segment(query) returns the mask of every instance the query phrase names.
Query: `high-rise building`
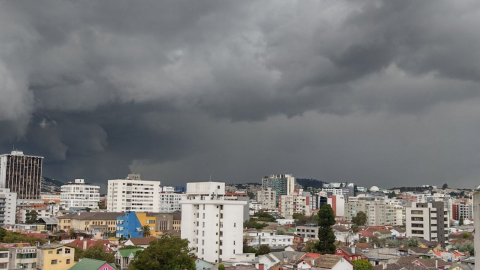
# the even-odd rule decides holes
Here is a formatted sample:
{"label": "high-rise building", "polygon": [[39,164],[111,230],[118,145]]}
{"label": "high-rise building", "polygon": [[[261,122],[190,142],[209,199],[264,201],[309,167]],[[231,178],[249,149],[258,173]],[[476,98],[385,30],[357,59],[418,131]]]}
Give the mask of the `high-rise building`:
{"label": "high-rise building", "polygon": [[260,209],[276,209],[276,199],[277,201],[276,191],[269,187],[269,188],[263,190],[259,190],[257,193],[257,202],[261,205]]}
{"label": "high-rise building", "polygon": [[93,209],[98,209],[100,200],[100,186],[94,185],[86,184],[84,179],[75,179],[75,182],[70,182],[65,185],[62,185],[61,190],[61,206],[65,209],[69,209],[73,208],[82,209],[88,208]]}
{"label": "high-rise building", "polygon": [[174,192],[174,187],[169,187],[165,186],[161,188],[163,189],[159,195],[159,204],[160,202],[159,211],[162,213],[173,213],[173,212],[181,210],[181,207],[180,202],[182,194],[177,192]]}
{"label": "high-rise building", "polygon": [[15,224],[16,208],[16,204],[17,194],[14,192],[10,192],[10,189],[0,188],[0,226],[2,225],[11,224]]}
{"label": "high-rise building", "polygon": [[236,255],[243,253],[243,234],[244,206],[249,202],[238,200],[229,200],[225,199],[225,183],[219,182],[197,182],[195,183],[187,183],[187,190],[180,203],[182,207],[181,238],[189,240],[189,245],[193,250],[196,257],[210,262],[220,262],[235,259]]}
{"label": "high-rise building", "polygon": [[332,208],[334,212],[335,216],[344,216],[345,204],[345,197],[342,195],[332,195],[328,197],[327,202]]}
{"label": "high-rise building", "polygon": [[278,203],[278,197],[281,195],[289,195],[293,193],[295,188],[295,177],[292,176],[294,175],[288,174],[284,174],[280,175],[272,175],[263,177],[262,182],[262,189],[267,190],[265,189],[270,188],[276,192],[276,203]]}
{"label": "high-rise building", "polygon": [[127,211],[146,212],[160,212],[160,200],[159,195],[161,191],[160,182],[161,181],[141,180],[139,174],[129,174],[126,179],[108,180],[107,203],[107,211],[112,212],[123,212]]}
{"label": "high-rise building", "polygon": [[11,154],[0,155],[0,188],[8,188],[12,192],[17,193],[17,199],[24,200],[36,200],[40,199],[43,157],[37,156],[30,156],[24,155],[22,151],[12,151]]}
{"label": "high-rise building", "polygon": [[473,218],[473,209],[472,205],[471,200],[463,200],[465,201],[460,201],[452,205],[452,219],[456,220],[460,220],[460,217],[463,217],[465,219],[469,219]]}
{"label": "high-rise building", "polygon": [[444,203],[442,202],[419,203],[413,202],[411,207],[406,207],[406,237],[418,237],[430,241],[437,241],[444,244],[448,236],[448,228],[449,224],[448,213],[444,207]]}
{"label": "high-rise building", "polygon": [[286,219],[293,219],[293,214],[297,213],[302,214],[306,216],[310,216],[311,212],[310,201],[310,196],[305,196],[300,192],[296,193],[293,193],[289,195],[279,195],[278,212],[280,216]]}

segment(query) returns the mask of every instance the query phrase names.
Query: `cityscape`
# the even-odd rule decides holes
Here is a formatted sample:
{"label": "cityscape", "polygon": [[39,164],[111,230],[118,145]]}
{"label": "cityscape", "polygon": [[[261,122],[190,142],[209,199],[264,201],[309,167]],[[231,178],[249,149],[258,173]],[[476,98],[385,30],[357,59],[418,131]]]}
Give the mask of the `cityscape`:
{"label": "cityscape", "polygon": [[143,0],[0,0],[0,270],[471,270],[480,268],[480,193],[480,0]]}
{"label": "cityscape", "polygon": [[[145,180],[138,174],[129,174],[123,179],[108,179],[107,194],[102,194],[99,186],[80,179],[59,185],[51,180],[43,189],[42,164],[44,157],[27,155],[22,151],[16,150],[0,156],[0,239],[1,269],[141,269],[150,256],[160,256],[175,243],[184,246],[175,251],[181,260],[180,267],[199,269],[335,269],[422,269],[455,269],[467,266],[473,269],[475,260],[475,233],[480,211],[474,205],[480,201],[480,192],[472,189],[459,189],[451,187],[446,182],[442,187],[426,185],[385,189],[377,186],[364,187],[351,183],[326,182],[313,179],[297,178],[291,174],[275,174],[262,177],[255,183],[228,184],[214,181],[189,182],[184,186],[165,186],[158,180]],[[168,264],[168,258],[162,258],[158,263]]]}

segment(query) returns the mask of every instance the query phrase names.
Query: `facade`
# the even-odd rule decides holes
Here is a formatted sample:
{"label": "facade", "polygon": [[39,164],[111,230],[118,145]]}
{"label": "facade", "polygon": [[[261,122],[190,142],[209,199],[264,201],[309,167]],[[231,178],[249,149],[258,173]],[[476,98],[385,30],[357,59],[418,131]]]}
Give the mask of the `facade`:
{"label": "facade", "polygon": [[110,212],[125,212],[129,211],[144,212],[160,212],[160,194],[161,188],[160,186],[161,182],[159,181],[141,180],[139,174],[129,174],[126,179],[108,180],[107,205],[107,210]]}
{"label": "facade", "polygon": [[24,200],[33,200],[40,199],[43,157],[37,156],[30,156],[24,155],[22,151],[12,151],[11,154],[0,155],[0,188],[8,188],[12,192],[17,193],[17,199]]}
{"label": "facade", "polygon": [[156,215],[156,230],[161,232],[172,231],[180,231],[181,227],[181,211],[176,211],[172,213],[161,213]]}
{"label": "facade", "polygon": [[276,192],[276,197],[277,195],[276,201],[278,204],[278,196],[283,195],[289,195],[293,193],[295,188],[295,177],[292,176],[294,175],[288,174],[284,174],[280,175],[272,175],[263,177],[262,182],[262,189],[265,190],[269,188],[270,188]]}
{"label": "facade", "polygon": [[399,226],[403,225],[405,221],[404,216],[404,207],[398,205],[392,204],[388,204],[383,201],[375,201],[375,199],[370,197],[361,199],[355,198],[351,199],[345,204],[345,208],[344,217],[346,221],[351,222],[352,218],[356,216],[360,212],[366,213],[367,217],[367,226],[375,226],[392,225]]}
{"label": "facade", "polygon": [[317,224],[311,224],[307,225],[298,226],[294,229],[296,229],[295,234],[296,234],[304,238],[304,241],[313,240],[318,240],[318,228],[319,228]]}
{"label": "facade", "polygon": [[327,202],[332,208],[334,212],[335,216],[344,216],[345,204],[345,197],[342,195],[332,195],[328,197]]}
{"label": "facade", "polygon": [[10,190],[6,188],[0,188],[0,226],[8,224],[15,224],[16,210],[16,205],[17,194],[14,192],[10,192]]}
{"label": "facade", "polygon": [[260,209],[276,209],[277,195],[275,190],[274,189],[273,191],[271,187],[266,188],[268,189],[259,190],[257,193],[257,201],[260,205]]}
{"label": "facade", "polygon": [[469,219],[473,218],[473,208],[472,204],[468,201],[464,201],[462,202],[458,202],[452,205],[452,219],[456,220],[460,220],[460,217],[463,217],[465,219]]}
{"label": "facade", "polygon": [[84,179],[75,179],[75,182],[71,182],[66,184],[61,187],[61,206],[65,209],[78,208],[83,209],[87,208],[94,209],[98,209],[100,200],[100,187],[96,185],[92,185],[86,184]]}
{"label": "facade", "polygon": [[130,263],[134,260],[136,252],[143,250],[143,248],[132,248],[130,249],[119,249],[115,254],[115,264],[117,265],[119,270],[127,270],[129,267]]}
{"label": "facade", "polygon": [[25,247],[18,246],[9,248],[9,254],[10,252],[9,261],[9,265],[10,269],[18,269],[37,270],[37,248],[29,246]]}
{"label": "facade", "polygon": [[[478,222],[474,222],[474,227],[476,232],[480,232],[480,222],[480,192],[478,189],[474,192],[473,197],[473,210],[474,220]],[[474,247],[476,251],[480,250],[480,237],[475,237],[474,240]],[[475,252],[475,261],[479,262],[480,260],[480,252]]]}
{"label": "facade", "polygon": [[7,250],[0,250],[0,269],[9,269],[9,251]]}
{"label": "facade", "polygon": [[322,192],[323,191],[327,192],[328,195],[344,195],[353,196],[354,194],[353,188],[347,187],[330,187],[328,188],[322,188]]}
{"label": "facade", "polygon": [[430,241],[437,241],[444,244],[448,236],[448,228],[449,224],[448,213],[444,207],[443,202],[419,203],[414,202],[411,207],[406,207],[406,237],[418,237]]}
{"label": "facade", "polygon": [[58,229],[68,231],[72,229],[77,232],[81,231],[89,233],[116,233],[117,225],[117,217],[124,215],[126,213],[116,212],[84,212],[80,213],[74,213],[56,217],[59,219]]}
{"label": "facade", "polygon": [[37,248],[37,269],[60,270],[66,270],[71,268],[75,264],[74,259],[75,249],[73,248],[64,246],[60,244],[47,244]]}
{"label": "facade", "polygon": [[160,205],[159,208],[159,212],[164,213],[170,213],[181,210],[180,202],[182,194],[180,193],[175,193],[174,191],[174,187],[164,187],[163,186],[162,191],[159,195],[159,201]]}
{"label": "facade", "polygon": [[144,237],[144,226],[148,226],[149,230],[149,235],[154,236],[162,234],[156,230],[156,215],[158,214],[146,213],[126,212],[124,216],[117,217],[117,226],[116,237],[118,238],[123,237],[128,239],[133,238],[139,238]]}
{"label": "facade", "polygon": [[284,218],[289,219],[293,218],[293,214],[298,213],[302,214],[306,216],[310,216],[311,212],[310,201],[310,197],[297,194],[298,193],[294,193],[289,195],[280,195],[278,205],[279,216]]}
{"label": "facade", "polygon": [[240,254],[243,250],[243,234],[244,208],[247,201],[233,200],[225,200],[225,183],[219,182],[197,182],[187,184],[187,191],[180,202],[182,206],[181,238],[189,240],[189,245],[194,251],[195,257],[211,262],[219,262],[231,260],[235,258],[235,254]]}
{"label": "facade", "polygon": [[283,248],[288,246],[293,245],[293,241],[294,237],[293,235],[277,235],[275,231],[269,230],[258,231],[256,230],[253,230],[245,232],[245,238],[247,242],[247,245],[257,247],[257,248],[261,245],[267,245],[271,248]]}

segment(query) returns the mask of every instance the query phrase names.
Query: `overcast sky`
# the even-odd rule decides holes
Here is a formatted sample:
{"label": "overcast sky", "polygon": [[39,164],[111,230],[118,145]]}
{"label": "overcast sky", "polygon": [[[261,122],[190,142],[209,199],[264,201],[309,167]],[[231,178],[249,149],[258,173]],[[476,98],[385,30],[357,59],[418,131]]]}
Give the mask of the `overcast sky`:
{"label": "overcast sky", "polygon": [[263,175],[285,173],[332,182],[354,182],[358,185],[388,187],[428,184],[472,188],[480,183],[480,0],[405,0],[233,1],[217,0],[85,1],[0,1],[0,153],[9,153],[14,145],[28,154],[44,156],[44,175],[66,182],[78,177],[104,186],[108,179],[124,178],[130,172],[141,173],[143,179],[160,180],[166,185],[180,185],[192,181],[214,180],[228,182],[259,182]]}

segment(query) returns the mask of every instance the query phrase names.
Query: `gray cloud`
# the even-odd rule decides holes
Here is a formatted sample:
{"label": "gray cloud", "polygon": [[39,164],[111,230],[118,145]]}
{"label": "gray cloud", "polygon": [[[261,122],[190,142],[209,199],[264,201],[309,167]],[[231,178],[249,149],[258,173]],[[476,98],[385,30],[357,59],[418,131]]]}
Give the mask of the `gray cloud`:
{"label": "gray cloud", "polygon": [[46,156],[45,174],[66,181],[80,176],[99,183],[135,171],[172,185],[205,179],[211,174],[218,180],[229,182],[257,181],[265,174],[287,172],[328,181],[356,181],[359,185],[436,184],[448,182],[467,187],[477,185],[477,134],[479,127],[475,105],[479,98],[480,59],[477,47],[479,40],[475,27],[480,21],[477,15],[480,7],[476,1],[298,1],[112,1],[92,2],[51,0],[38,3],[11,1],[0,4],[0,150],[7,151],[14,145],[28,153]]}

